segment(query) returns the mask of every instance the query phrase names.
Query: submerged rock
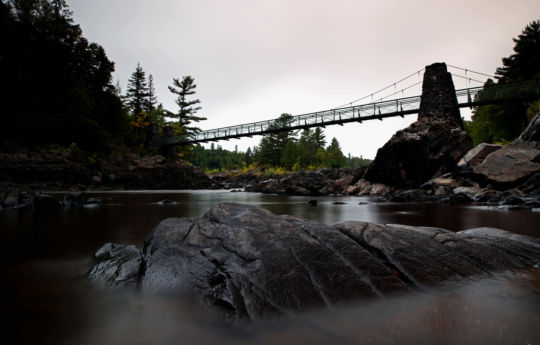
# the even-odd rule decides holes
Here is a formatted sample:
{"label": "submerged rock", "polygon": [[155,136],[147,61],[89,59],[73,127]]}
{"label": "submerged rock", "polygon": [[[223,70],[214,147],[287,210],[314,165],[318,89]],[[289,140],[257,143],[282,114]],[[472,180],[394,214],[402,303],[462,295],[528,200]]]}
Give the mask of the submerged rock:
{"label": "submerged rock", "polygon": [[[285,215],[279,216],[258,207],[235,204],[220,204],[215,206],[201,218],[169,218],[157,225],[145,241],[142,262],[135,248],[105,246],[96,257],[102,257],[90,274],[92,279],[116,285],[120,282],[132,282],[135,276],[142,291],[158,291],[191,296],[204,305],[211,307],[230,319],[253,319],[274,317],[308,309],[337,305],[355,300],[383,297],[489,273],[501,269],[516,269],[536,265],[540,260],[540,240],[489,228],[478,229],[455,233],[444,229],[398,225],[380,225],[356,221],[328,225]],[[141,270],[138,275],[137,262]]]}

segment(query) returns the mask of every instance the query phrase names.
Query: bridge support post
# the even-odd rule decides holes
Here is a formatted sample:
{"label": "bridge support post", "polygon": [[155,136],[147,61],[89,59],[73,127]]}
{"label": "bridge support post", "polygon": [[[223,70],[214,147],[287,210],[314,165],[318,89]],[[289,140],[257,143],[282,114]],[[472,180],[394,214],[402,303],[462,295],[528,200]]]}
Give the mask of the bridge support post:
{"label": "bridge support post", "polygon": [[419,120],[423,118],[434,118],[443,116],[445,120],[449,120],[463,129],[463,123],[461,118],[453,82],[451,74],[447,71],[447,67],[445,63],[436,63],[426,67],[423,80],[421,100],[418,116]]}

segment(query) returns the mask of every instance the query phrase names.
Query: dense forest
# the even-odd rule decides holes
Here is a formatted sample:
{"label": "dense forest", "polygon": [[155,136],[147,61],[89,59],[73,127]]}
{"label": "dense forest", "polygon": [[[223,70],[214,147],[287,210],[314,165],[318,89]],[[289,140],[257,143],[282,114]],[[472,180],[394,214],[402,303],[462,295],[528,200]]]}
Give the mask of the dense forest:
{"label": "dense forest", "polygon": [[[136,65],[123,94],[119,84],[113,85],[112,80],[115,64],[109,60],[103,47],[86,39],[79,25],[75,24],[65,0],[0,0],[0,37],[2,45],[0,58],[1,102],[0,150],[5,151],[54,145],[105,156],[119,150],[135,152],[142,155],[158,153],[157,140],[166,128],[176,136],[191,137],[200,131],[198,123],[207,119],[200,115],[200,100],[196,98],[196,80],[190,75],[172,79],[169,91],[176,96],[177,110],[166,110],[156,97],[154,76],[146,73],[140,64]],[[322,128],[274,133],[263,136],[259,144],[245,152],[227,151],[213,145],[208,150],[201,145],[179,147],[178,157],[208,170],[241,169],[257,167],[270,167],[294,171],[324,167],[344,167],[357,168],[369,164],[369,160],[344,155],[336,137],[327,142]],[[482,106],[474,109],[472,119],[464,124],[475,142],[507,142],[516,137],[540,108],[540,100],[535,102]],[[503,66],[496,70],[497,81],[488,80],[486,84],[501,83],[540,78],[540,66],[538,55],[540,48],[540,21],[533,21],[515,40],[514,54],[502,60]],[[289,114],[282,114],[272,126],[287,126],[293,117]]]}

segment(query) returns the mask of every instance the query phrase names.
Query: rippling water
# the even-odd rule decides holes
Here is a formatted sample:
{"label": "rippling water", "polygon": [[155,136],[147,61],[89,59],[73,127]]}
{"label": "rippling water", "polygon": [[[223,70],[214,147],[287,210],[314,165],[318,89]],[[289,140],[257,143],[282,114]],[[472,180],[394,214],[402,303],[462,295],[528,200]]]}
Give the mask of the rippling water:
{"label": "rippling water", "polygon": [[[315,310],[273,321],[259,321],[248,324],[224,324],[189,301],[179,298],[120,290],[102,290],[89,285],[84,278],[89,262],[89,254],[105,242],[130,243],[140,247],[150,229],[166,217],[199,217],[213,205],[220,202],[237,202],[258,205],[278,214],[289,214],[330,224],[346,220],[360,220],[373,222],[433,226],[455,230],[483,226],[493,226],[540,238],[540,211],[512,210],[487,207],[428,204],[397,204],[375,203],[367,199],[351,197],[336,198],[320,197],[318,207],[307,206],[308,197],[293,197],[217,191],[167,192],[134,192],[96,193],[104,204],[98,207],[68,210],[42,214],[21,210],[0,210],[2,248],[1,283],[2,312],[9,317],[2,324],[4,339],[11,339],[8,343],[49,344],[338,344],[540,344],[540,269],[534,268],[516,273],[502,272],[491,277],[450,284],[431,290],[366,303],[338,306],[331,310]],[[164,199],[172,200],[176,204],[158,205]],[[336,200],[347,204],[334,205]]]}

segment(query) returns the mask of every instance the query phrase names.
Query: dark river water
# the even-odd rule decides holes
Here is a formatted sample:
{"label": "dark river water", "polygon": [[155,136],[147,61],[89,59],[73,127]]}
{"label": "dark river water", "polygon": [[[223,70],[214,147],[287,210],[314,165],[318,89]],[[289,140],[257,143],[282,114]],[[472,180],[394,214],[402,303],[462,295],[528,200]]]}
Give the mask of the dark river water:
{"label": "dark river water", "polygon": [[[514,210],[494,207],[428,204],[403,204],[377,203],[364,198],[348,197],[337,198],[321,197],[317,207],[307,206],[308,197],[287,197],[249,193],[232,193],[224,191],[130,192],[94,193],[104,203],[100,206],[46,213],[34,213],[28,210],[0,210],[1,252],[1,280],[2,344],[524,344],[540,344],[540,267],[518,272],[502,272],[490,277],[472,279],[466,283],[448,284],[424,291],[396,297],[307,312],[277,320],[224,324],[189,300],[175,297],[120,290],[104,290],[91,286],[85,279],[91,253],[106,242],[134,244],[141,248],[144,239],[153,227],[166,217],[202,216],[212,205],[221,202],[235,202],[258,205],[278,214],[288,214],[329,224],[347,220],[440,227],[456,231],[483,226],[492,226],[540,238],[540,210]],[[175,205],[157,205],[163,198],[176,201]],[[333,201],[343,201],[344,205],[333,205]]]}

